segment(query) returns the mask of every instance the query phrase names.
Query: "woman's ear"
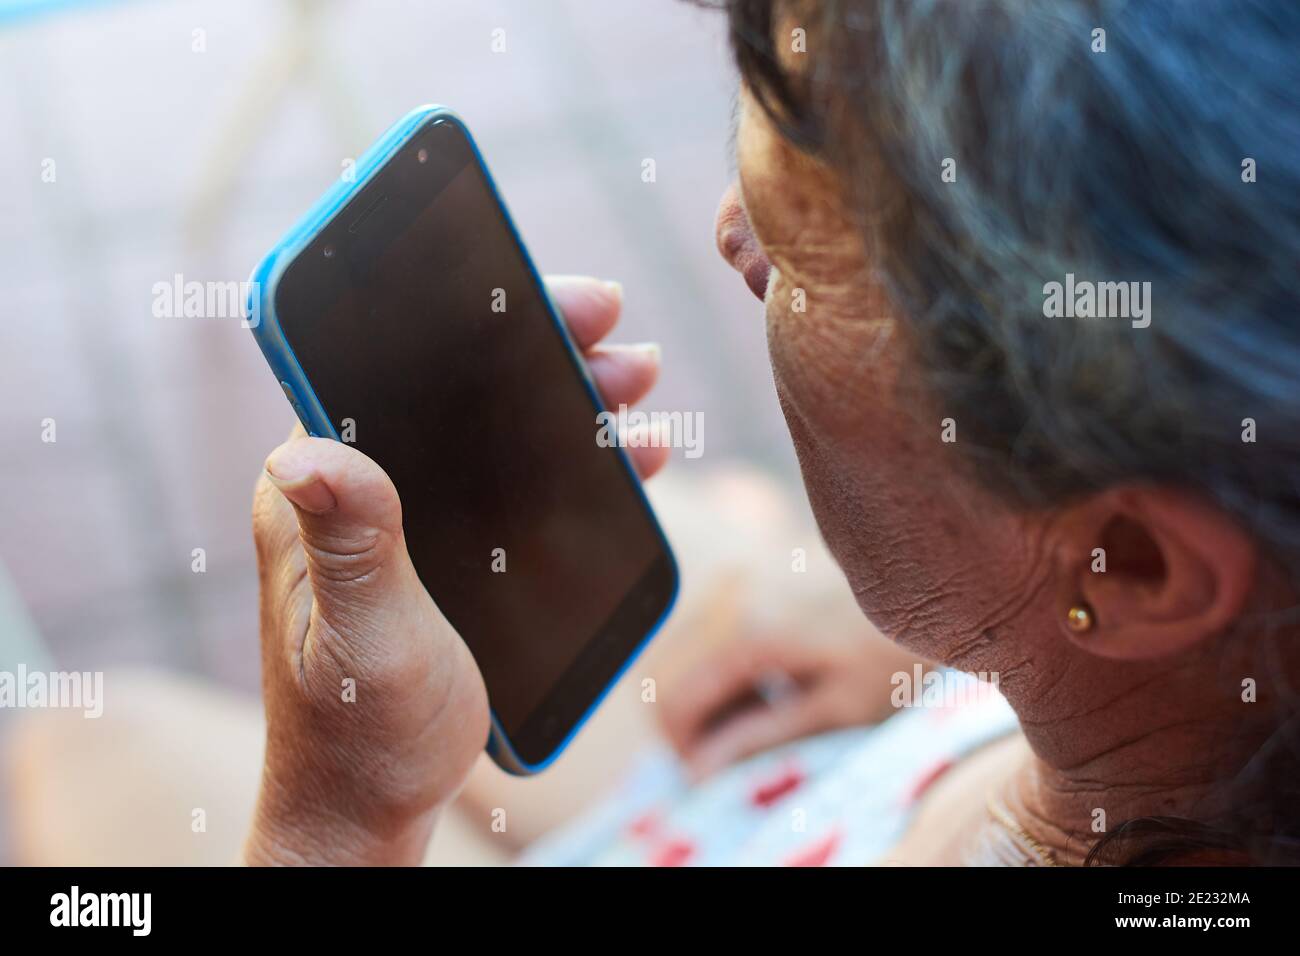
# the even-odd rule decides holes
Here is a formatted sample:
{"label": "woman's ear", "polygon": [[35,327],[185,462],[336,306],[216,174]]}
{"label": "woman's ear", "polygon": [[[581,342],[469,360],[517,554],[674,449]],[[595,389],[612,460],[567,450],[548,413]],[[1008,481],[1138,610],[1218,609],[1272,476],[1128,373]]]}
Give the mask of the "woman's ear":
{"label": "woman's ear", "polygon": [[1254,586],[1258,559],[1256,541],[1232,516],[1202,496],[1169,487],[1140,485],[1109,489],[1072,505],[1057,524],[1058,612],[1064,634],[1081,649],[1109,659],[1138,660],[1170,656],[1224,632],[1240,615]]}

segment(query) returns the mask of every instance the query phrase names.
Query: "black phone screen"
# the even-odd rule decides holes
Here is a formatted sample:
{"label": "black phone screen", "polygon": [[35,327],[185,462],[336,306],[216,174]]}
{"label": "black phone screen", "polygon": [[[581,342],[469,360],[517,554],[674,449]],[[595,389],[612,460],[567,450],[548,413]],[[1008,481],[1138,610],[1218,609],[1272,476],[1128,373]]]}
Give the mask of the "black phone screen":
{"label": "black phone screen", "polygon": [[661,617],[675,589],[675,572],[665,542],[620,452],[597,442],[599,406],[467,134],[457,121],[440,117],[412,136],[289,266],[276,289],[276,310],[284,334],[336,430],[386,470],[400,494],[408,549],[424,585],[473,653],[484,677],[492,708],[521,758],[541,761],[563,740]]}

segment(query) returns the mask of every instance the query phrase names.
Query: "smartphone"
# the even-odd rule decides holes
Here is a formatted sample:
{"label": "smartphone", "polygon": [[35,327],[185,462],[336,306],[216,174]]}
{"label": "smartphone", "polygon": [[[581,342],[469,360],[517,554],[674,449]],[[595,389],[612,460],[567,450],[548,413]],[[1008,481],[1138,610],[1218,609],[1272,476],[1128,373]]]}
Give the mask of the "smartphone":
{"label": "smartphone", "polygon": [[350,442],[385,469],[400,494],[407,547],[422,583],[472,651],[485,681],[493,718],[487,750],[502,769],[519,774],[536,773],[556,758],[670,612],[679,585],[675,559],[622,446],[597,439],[601,398],[545,288],[464,123],[448,108],[429,106],[414,110],[390,129],[253,270],[246,319],[291,405],[310,434]]}

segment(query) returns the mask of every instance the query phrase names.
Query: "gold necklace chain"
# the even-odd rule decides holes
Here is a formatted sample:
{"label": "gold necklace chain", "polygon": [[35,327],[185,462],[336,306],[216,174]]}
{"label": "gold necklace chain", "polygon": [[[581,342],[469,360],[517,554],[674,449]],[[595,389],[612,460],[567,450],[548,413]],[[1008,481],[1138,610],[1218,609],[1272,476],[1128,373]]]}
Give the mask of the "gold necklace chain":
{"label": "gold necklace chain", "polygon": [[1005,829],[1016,842],[1044,867],[1056,867],[1060,865],[1053,852],[1030,835],[1012,816],[1009,811],[996,802],[991,793],[987,800],[987,808],[993,820]]}

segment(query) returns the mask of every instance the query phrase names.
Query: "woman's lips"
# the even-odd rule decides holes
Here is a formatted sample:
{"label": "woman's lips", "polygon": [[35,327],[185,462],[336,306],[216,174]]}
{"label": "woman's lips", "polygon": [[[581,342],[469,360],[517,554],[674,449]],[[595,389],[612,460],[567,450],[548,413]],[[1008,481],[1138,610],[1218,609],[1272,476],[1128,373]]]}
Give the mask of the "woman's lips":
{"label": "woman's lips", "polygon": [[716,243],[720,253],[743,278],[750,289],[760,301],[764,301],[772,267],[756,238],[742,204],[738,184],[734,183],[724,193],[717,214],[715,230]]}

